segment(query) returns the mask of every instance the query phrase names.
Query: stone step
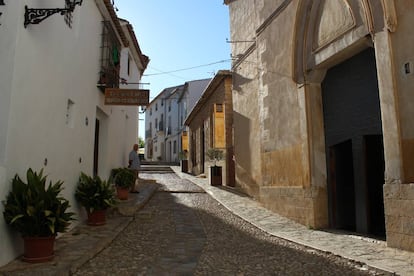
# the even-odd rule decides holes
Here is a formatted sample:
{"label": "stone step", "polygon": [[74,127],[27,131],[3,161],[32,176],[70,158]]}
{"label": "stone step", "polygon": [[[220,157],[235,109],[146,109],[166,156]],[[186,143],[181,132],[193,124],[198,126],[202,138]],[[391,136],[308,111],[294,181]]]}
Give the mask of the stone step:
{"label": "stone step", "polygon": [[173,171],[170,166],[165,166],[159,165],[161,166],[147,165],[142,165],[140,169],[141,172],[173,172]]}

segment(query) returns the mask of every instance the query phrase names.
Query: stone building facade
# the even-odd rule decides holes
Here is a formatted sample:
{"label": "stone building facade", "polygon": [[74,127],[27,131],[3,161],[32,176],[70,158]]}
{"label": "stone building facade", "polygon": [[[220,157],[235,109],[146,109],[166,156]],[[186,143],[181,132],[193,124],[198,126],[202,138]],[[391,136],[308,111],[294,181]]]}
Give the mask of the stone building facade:
{"label": "stone building facade", "polygon": [[189,129],[189,143],[188,162],[189,172],[195,175],[204,173],[207,175],[209,172],[208,167],[214,165],[205,154],[209,149],[213,148],[222,150],[224,154],[224,158],[216,164],[222,167],[222,185],[234,186],[233,138],[233,132],[232,91],[231,87],[232,83],[232,73],[228,70],[220,70],[210,82],[187,118],[185,122]]}
{"label": "stone building facade", "polygon": [[180,136],[182,129],[182,122],[180,126],[178,121],[179,107],[179,100],[184,90],[184,85],[183,85],[166,88],[157,95],[145,109],[145,122],[146,126],[145,145],[145,160],[158,161],[177,162],[178,158],[178,151],[181,146],[180,141]]}
{"label": "stone building facade", "polygon": [[414,113],[414,51],[411,45],[413,40],[414,4],[409,0],[257,0],[226,0],[230,10],[233,82],[234,137],[236,168],[236,184],[273,211],[313,228],[335,228],[384,238],[389,246],[414,251],[414,125],[412,121]]}

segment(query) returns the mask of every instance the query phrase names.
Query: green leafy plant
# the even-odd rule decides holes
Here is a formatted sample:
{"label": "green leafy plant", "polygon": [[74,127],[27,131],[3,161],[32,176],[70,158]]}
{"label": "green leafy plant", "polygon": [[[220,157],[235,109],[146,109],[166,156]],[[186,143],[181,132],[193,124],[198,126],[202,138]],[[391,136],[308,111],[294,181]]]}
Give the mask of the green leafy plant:
{"label": "green leafy plant", "polygon": [[121,167],[119,168],[113,168],[111,171],[110,176],[108,180],[110,183],[114,183],[115,179],[115,177],[118,173],[124,169],[126,168]]}
{"label": "green leafy plant", "polygon": [[95,210],[104,210],[115,205],[116,203],[115,192],[112,186],[109,182],[102,180],[99,176],[93,177],[89,176],[82,172],[81,173],[75,193],[75,197],[78,202],[85,207],[88,213],[92,212]]}
{"label": "green leafy plant", "polygon": [[16,174],[12,180],[12,190],[10,191],[4,204],[4,211],[3,213],[6,223],[10,225],[25,237],[47,237],[55,235],[59,232],[65,232],[73,219],[74,213],[67,211],[70,206],[69,201],[58,195],[63,189],[63,182],[59,181],[46,185],[47,176],[43,176],[43,169],[38,173],[29,168],[26,174],[27,180],[27,184]]}
{"label": "green leafy plant", "polygon": [[179,159],[182,160],[187,160],[188,158],[188,151],[186,150],[182,150],[184,151],[179,152]]}
{"label": "green leafy plant", "polygon": [[139,148],[145,148],[145,142],[143,138],[142,137],[138,137],[138,142]]}
{"label": "green leafy plant", "polygon": [[214,162],[214,166],[216,166],[216,163],[220,161],[224,158],[224,154],[222,150],[215,148],[211,148],[207,150],[206,154],[210,161]]}
{"label": "green leafy plant", "polygon": [[124,188],[130,188],[133,186],[135,178],[135,175],[130,169],[126,168],[118,168],[120,169],[116,169],[113,179],[114,182],[117,187]]}

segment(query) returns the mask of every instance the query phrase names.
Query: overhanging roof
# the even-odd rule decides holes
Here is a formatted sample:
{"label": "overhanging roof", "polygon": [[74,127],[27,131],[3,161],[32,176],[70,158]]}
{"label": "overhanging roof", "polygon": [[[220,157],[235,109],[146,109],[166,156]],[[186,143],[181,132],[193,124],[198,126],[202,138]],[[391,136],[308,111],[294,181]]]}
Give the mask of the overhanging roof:
{"label": "overhanging roof", "polygon": [[217,73],[205,89],[202,95],[190,113],[187,117],[184,123],[185,125],[189,125],[207,101],[208,99],[213,93],[217,88],[220,83],[227,77],[232,76],[232,74],[230,70],[219,70]]}

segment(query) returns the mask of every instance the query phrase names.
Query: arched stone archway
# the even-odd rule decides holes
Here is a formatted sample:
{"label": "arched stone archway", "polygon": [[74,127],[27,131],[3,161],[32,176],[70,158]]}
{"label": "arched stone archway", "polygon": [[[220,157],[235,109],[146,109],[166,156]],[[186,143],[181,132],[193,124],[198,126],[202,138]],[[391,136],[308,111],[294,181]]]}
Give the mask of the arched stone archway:
{"label": "arched stone archway", "polygon": [[[327,104],[332,105],[337,109],[343,104],[341,99],[328,101],[322,97],[322,84],[329,69],[341,64],[365,50],[374,47],[372,36],[384,26],[382,6],[368,1],[336,0],[318,0],[316,1],[300,1],[296,16],[294,43],[293,79],[297,83],[304,86],[299,90],[305,94],[309,137],[308,141],[312,186],[323,186],[328,194],[328,206],[319,206],[328,209],[329,218],[325,222],[332,227],[367,233],[376,231],[369,229],[384,229],[384,218],[382,188],[384,175],[380,172],[379,177],[375,178],[375,173],[366,171],[365,158],[373,158],[360,154],[358,161],[354,162],[352,142],[343,145],[347,141],[345,135],[337,147],[332,147],[330,139],[326,132],[331,132],[336,119],[327,122],[325,109],[328,109]],[[379,131],[380,139],[371,139],[366,136],[359,136],[364,148],[372,148],[374,144],[381,147],[380,152],[383,152],[382,141],[382,131]],[[376,180],[375,192],[369,191],[367,181],[357,181],[359,186],[354,187],[354,177],[362,177]],[[372,208],[364,198],[369,198],[368,192],[381,200],[370,200],[381,203]],[[375,55],[372,64],[366,69],[376,76]],[[331,176],[342,173],[342,186]],[[370,221],[370,213],[374,218],[380,217],[379,227]],[[351,82],[340,82],[342,86],[349,84],[349,89],[356,89]],[[332,159],[331,153],[336,152],[329,149],[336,149],[337,159]],[[379,106],[378,87],[375,93],[378,102],[372,104]],[[363,115],[348,113],[343,116],[361,116]],[[379,87],[376,79],[369,78],[374,82],[374,86]],[[373,209],[381,209],[380,214],[373,213]],[[379,169],[384,166],[383,162],[378,164]],[[383,235],[385,230],[380,230],[378,234]],[[343,181],[347,177],[353,182]],[[316,214],[325,210],[315,210]],[[354,175],[354,166],[358,173]],[[330,74],[329,79],[336,78]],[[337,189],[342,189],[340,195]],[[333,94],[334,90],[327,93]],[[347,106],[342,109],[347,111]],[[347,185],[352,187],[348,190]],[[342,160],[337,158],[343,156]],[[339,168],[338,162],[342,164]]]}

